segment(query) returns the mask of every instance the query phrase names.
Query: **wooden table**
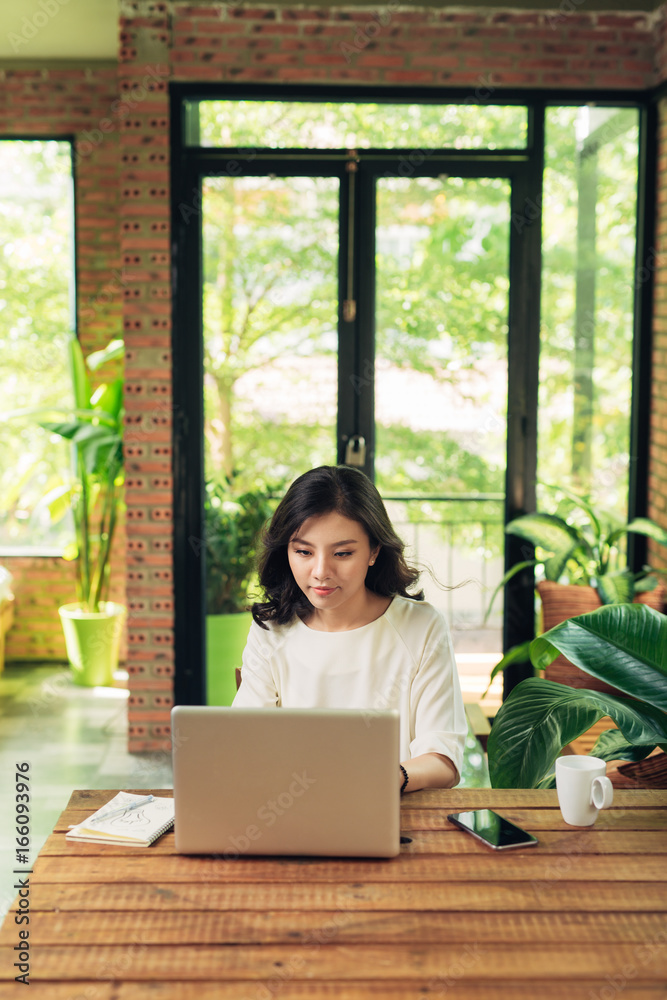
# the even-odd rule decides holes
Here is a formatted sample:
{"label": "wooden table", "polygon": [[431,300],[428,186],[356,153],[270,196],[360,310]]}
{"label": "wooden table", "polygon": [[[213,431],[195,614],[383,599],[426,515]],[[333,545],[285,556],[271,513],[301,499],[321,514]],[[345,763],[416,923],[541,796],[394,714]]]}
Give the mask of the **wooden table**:
{"label": "wooden table", "polygon": [[[655,790],[619,791],[613,809],[601,814],[594,829],[568,828],[561,820],[553,790],[470,790],[414,792],[403,800],[402,830],[412,840],[395,860],[368,860],[243,858],[237,861],[175,855],[172,833],[147,849],[65,842],[65,829],[113,797],[111,791],[76,791],[40,854],[30,878],[30,995],[57,1000],[305,1000],[322,998],[412,1000],[452,996],[459,1000],[651,1000],[667,997],[667,792]],[[493,852],[446,822],[447,811],[476,807],[492,807],[539,836],[538,847],[500,853]],[[13,906],[0,931],[2,955],[0,997],[23,996],[13,969],[18,934]]]}

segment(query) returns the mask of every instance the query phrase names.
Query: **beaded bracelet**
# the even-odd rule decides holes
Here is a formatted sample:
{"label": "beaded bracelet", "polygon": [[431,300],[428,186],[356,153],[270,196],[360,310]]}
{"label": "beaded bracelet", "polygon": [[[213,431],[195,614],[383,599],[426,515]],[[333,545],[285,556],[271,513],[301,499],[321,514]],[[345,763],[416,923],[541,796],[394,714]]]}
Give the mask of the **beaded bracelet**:
{"label": "beaded bracelet", "polygon": [[408,772],[406,770],[400,763],[399,767],[404,777],[404,780],[400,790],[400,793],[402,796],[408,784],[409,778]]}

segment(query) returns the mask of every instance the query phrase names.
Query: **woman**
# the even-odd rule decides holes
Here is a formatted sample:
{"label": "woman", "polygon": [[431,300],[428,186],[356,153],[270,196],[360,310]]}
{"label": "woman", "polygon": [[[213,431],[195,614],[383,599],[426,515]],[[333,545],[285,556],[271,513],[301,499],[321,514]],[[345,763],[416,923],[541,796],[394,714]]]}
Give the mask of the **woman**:
{"label": "woman", "polygon": [[243,658],[242,681],[233,706],[252,707],[272,706],[399,710],[401,758],[397,774],[402,793],[428,787],[450,787],[459,782],[467,725],[449,632],[442,614],[423,600],[423,591],[410,596],[407,588],[415,584],[420,573],[405,562],[402,542],[393,529],[378,490],[362,472],[354,468],[321,466],[298,477],[279,504],[264,535],[258,578],[267,600],[253,605],[253,621]]}

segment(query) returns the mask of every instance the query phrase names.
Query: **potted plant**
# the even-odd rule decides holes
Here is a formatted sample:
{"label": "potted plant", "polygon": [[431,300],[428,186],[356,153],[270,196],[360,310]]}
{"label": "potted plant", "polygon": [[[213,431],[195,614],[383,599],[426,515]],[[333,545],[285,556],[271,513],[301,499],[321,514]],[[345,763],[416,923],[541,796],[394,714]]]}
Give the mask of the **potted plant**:
{"label": "potted plant", "polygon": [[209,704],[230,705],[236,691],[236,669],[241,666],[241,657],[252,619],[249,609],[251,598],[249,592],[256,574],[256,552],[259,533],[273,511],[272,499],[276,490],[263,485],[239,494],[234,493],[230,484],[223,485],[210,482],[206,484],[204,506],[205,537],[203,549],[206,562],[206,588],[207,698]]}
{"label": "potted plant", "polygon": [[[563,488],[546,485],[547,489],[560,492],[565,498],[554,513],[536,512],[518,517],[506,525],[505,532],[522,538],[535,547],[535,556],[515,564],[507,572],[492,595],[489,612],[499,590],[518,573],[529,567],[539,567],[543,578],[536,587],[541,600],[543,630],[547,630],[570,617],[594,610],[600,606],[635,601],[645,603],[658,610],[662,609],[665,591],[659,571],[647,566],[634,574],[627,566],[621,542],[630,532],[644,535],[663,545],[667,545],[667,531],[647,518],[636,518],[625,525],[611,512],[595,508],[586,500]],[[547,668],[547,678],[581,687],[592,683],[564,656],[558,656]],[[509,663],[527,661],[529,642],[512,648],[494,669],[491,679]],[[612,688],[595,680],[593,685],[610,693]]]}
{"label": "potted plant", "polygon": [[535,667],[543,668],[560,653],[564,653],[584,672],[609,684],[620,693],[613,695],[590,689],[578,689],[537,677],[526,679],[514,688],[496,715],[488,742],[490,776],[493,787],[553,787],[555,759],[567,745],[585,732],[602,717],[609,716],[619,728],[602,732],[590,753],[605,760],[642,761],[657,748],[667,751],[667,617],[642,604],[609,605],[561,623],[530,643],[530,658]]}
{"label": "potted plant", "polygon": [[57,417],[40,423],[47,430],[71,442],[71,464],[61,484],[50,490],[40,503],[47,506],[53,521],[61,520],[69,511],[72,515],[75,539],[66,549],[63,557],[75,560],[77,600],[59,609],[65,635],[66,647],[75,682],[86,686],[111,684],[118,657],[125,606],[108,600],[111,551],[122,498],[123,470],[123,379],[118,377],[93,389],[88,374],[109,361],[124,356],[123,340],[114,340],[103,350],[84,358],[76,334],[70,334],[67,346],[74,404],[59,414],[53,410],[23,411],[21,415],[41,413]]}

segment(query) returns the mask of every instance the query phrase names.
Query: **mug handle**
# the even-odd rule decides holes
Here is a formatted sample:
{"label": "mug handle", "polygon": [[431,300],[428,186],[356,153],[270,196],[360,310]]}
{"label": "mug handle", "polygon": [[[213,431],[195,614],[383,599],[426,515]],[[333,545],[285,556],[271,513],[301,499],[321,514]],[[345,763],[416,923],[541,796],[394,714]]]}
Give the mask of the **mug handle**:
{"label": "mug handle", "polygon": [[599,776],[594,778],[591,786],[591,801],[594,807],[599,810],[611,806],[613,799],[613,786],[609,778],[605,776]]}

